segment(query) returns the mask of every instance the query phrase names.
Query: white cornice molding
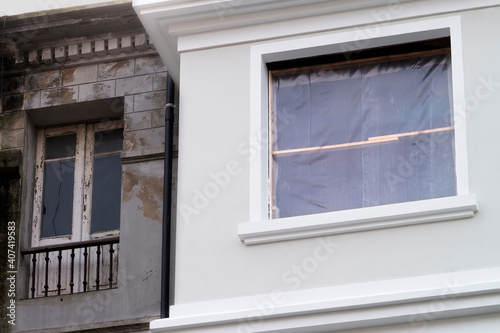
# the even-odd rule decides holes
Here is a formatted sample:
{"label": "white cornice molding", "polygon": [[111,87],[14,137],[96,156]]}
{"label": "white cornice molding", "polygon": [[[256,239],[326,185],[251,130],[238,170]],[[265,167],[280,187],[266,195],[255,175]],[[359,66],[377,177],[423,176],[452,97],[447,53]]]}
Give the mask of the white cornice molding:
{"label": "white cornice molding", "polygon": [[432,320],[443,319],[500,312],[500,268],[485,269],[433,275],[315,289],[292,291],[276,290],[264,295],[178,305],[172,306],[170,318],[153,321],[149,327],[153,333],[187,330],[194,333],[211,332],[292,332],[297,333],[328,332],[396,324],[407,324],[411,328],[418,327]]}
{"label": "white cornice molding", "polygon": [[[372,8],[385,4],[388,0],[290,0],[286,1],[278,0],[133,0],[133,6],[175,81],[179,81],[179,38],[214,32],[229,31],[244,27],[254,27],[260,24],[314,16],[319,14],[345,12],[365,8]],[[400,0],[400,2],[415,1],[420,0]]]}
{"label": "white cornice molding", "polygon": [[[377,7],[381,10],[393,8],[394,4],[404,6],[404,10],[392,13],[383,23],[397,20],[455,12],[500,5],[500,0],[457,0],[452,2],[443,0],[391,0],[291,0],[287,1],[273,0],[133,0],[134,8],[175,80],[179,81],[180,53],[186,51],[289,36],[300,34],[380,23],[373,13]],[[316,20],[320,16],[336,15],[340,13],[348,14],[325,20]],[[294,19],[296,24],[288,25],[281,23]]]}

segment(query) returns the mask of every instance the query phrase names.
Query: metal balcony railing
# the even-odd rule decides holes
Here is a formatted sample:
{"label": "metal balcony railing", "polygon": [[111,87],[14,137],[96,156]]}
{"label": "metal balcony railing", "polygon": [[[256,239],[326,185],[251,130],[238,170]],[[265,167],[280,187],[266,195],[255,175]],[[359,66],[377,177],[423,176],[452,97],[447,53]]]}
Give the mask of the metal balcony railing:
{"label": "metal balcony railing", "polygon": [[[31,298],[36,298],[37,292],[36,288],[40,281],[36,281],[36,277],[44,278],[43,285],[43,296],[49,296],[49,288],[56,291],[55,295],[61,295],[61,290],[69,287],[69,294],[89,291],[91,282],[96,282],[93,286],[92,290],[108,289],[112,289],[114,280],[113,273],[113,263],[116,256],[117,259],[115,244],[119,244],[119,236],[109,238],[56,245],[22,249],[20,253],[24,256],[31,256]],[[109,268],[108,281],[102,284],[100,270],[103,251],[109,251]],[[62,270],[63,259],[63,255],[66,250],[69,255],[69,282],[67,286],[62,286],[62,275],[67,273]],[[76,262],[77,268],[80,272],[83,264],[83,273],[77,280],[81,282],[81,286],[75,285],[75,262],[76,252],[80,253],[81,259]],[[54,269],[57,269],[57,286],[51,286],[49,280],[49,274],[54,274]],[[55,268],[50,256],[53,252],[57,254]],[[90,276],[90,268],[91,264],[95,275]],[[37,261],[46,261],[37,264]],[[39,260],[36,259],[39,254]]]}

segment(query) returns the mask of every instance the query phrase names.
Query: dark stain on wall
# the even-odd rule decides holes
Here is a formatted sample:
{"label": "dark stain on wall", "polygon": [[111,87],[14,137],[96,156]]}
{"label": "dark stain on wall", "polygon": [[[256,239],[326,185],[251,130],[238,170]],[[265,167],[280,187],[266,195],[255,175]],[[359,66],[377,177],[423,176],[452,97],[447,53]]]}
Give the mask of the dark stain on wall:
{"label": "dark stain on wall", "polygon": [[[8,266],[14,262],[9,261],[9,254],[8,250],[10,249],[16,252],[16,260],[19,256],[18,247],[18,240],[20,213],[21,183],[19,171],[19,167],[0,167],[0,268],[0,316],[2,319],[0,322],[0,332],[10,332],[12,326],[8,323],[9,317],[8,318],[9,311],[6,307],[10,305],[10,299],[15,299],[8,294],[12,292],[10,289],[11,283],[6,279],[14,274],[6,272],[10,271],[17,270],[17,266],[13,268]],[[12,223],[9,224],[10,220],[15,223],[16,228],[14,237],[16,241],[14,248],[8,246],[8,239],[9,225],[12,229]],[[4,165],[10,165],[12,161],[8,162],[3,162]],[[16,285],[20,282],[16,280]],[[14,261],[16,265],[18,260]]]}
{"label": "dark stain on wall", "polygon": [[15,77],[5,78],[3,83],[2,86],[2,90],[4,94],[8,94],[19,93],[23,91],[24,76],[17,76]]}
{"label": "dark stain on wall", "polygon": [[61,82],[60,71],[48,71],[46,72],[31,74],[26,77],[26,88],[25,86],[26,91],[38,90],[43,89],[53,88],[59,86]]}
{"label": "dark stain on wall", "polygon": [[24,96],[23,94],[16,94],[12,95],[9,95],[5,96],[3,103],[3,111],[8,111],[21,110],[23,106]]}

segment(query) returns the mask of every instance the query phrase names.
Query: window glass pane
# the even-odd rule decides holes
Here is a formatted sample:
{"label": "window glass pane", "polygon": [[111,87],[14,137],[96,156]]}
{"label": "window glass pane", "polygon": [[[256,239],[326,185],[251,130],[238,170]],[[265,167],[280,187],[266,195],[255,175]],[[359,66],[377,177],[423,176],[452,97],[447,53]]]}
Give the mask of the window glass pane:
{"label": "window glass pane", "polygon": [[119,154],[103,156],[94,158],[93,174],[92,197],[91,229],[91,233],[119,229],[120,221],[121,185],[121,159]]}
{"label": "window glass pane", "polygon": [[75,163],[74,159],[67,159],[69,160],[45,162],[44,171],[44,184],[42,205],[42,224],[41,237],[51,237],[55,236],[68,235],[72,234],[73,191],[74,185],[74,169]]}
{"label": "window glass pane", "polygon": [[108,152],[121,151],[123,146],[123,129],[117,129],[109,131],[101,131],[95,133],[94,152],[95,154],[104,153]]}
{"label": "window glass pane", "polygon": [[45,143],[45,159],[49,159],[69,157],[75,156],[76,140],[76,134],[70,134],[68,135],[64,135],[51,137],[47,137]]}
{"label": "window glass pane", "polygon": [[450,196],[456,195],[454,136],[449,68],[450,56],[445,55],[338,69],[321,67],[293,72],[273,72],[272,119],[272,191],[273,217],[286,217]]}

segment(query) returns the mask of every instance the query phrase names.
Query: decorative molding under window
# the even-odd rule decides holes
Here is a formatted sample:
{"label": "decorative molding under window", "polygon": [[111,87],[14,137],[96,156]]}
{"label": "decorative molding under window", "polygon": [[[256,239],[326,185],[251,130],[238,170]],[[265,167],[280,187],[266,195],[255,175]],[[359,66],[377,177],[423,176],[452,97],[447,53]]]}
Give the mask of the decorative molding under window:
{"label": "decorative molding under window", "polygon": [[325,213],[262,221],[239,223],[238,228],[238,235],[245,245],[250,245],[297,239],[312,237],[381,229],[436,222],[454,220],[473,217],[478,208],[476,194],[465,195],[402,203]]}

